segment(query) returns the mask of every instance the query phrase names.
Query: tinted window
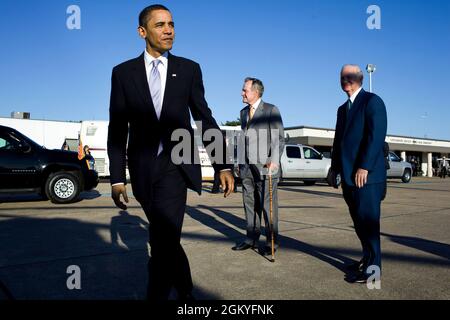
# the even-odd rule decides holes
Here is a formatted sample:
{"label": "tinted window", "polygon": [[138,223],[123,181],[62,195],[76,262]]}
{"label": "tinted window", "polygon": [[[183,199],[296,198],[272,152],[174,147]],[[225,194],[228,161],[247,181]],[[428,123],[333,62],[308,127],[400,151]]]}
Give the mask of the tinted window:
{"label": "tinted window", "polygon": [[10,150],[14,149],[18,142],[9,135],[3,133],[1,134],[0,135],[0,150]]}
{"label": "tinted window", "polygon": [[399,162],[401,161],[399,157],[395,154],[391,152],[389,154],[389,159],[390,161]]}
{"label": "tinted window", "polygon": [[6,148],[6,147],[8,144],[8,142],[4,139],[0,137],[0,149],[2,149]]}
{"label": "tinted window", "polygon": [[298,147],[291,146],[287,146],[286,149],[286,154],[288,158],[293,158],[300,159],[301,157],[300,148]]}
{"label": "tinted window", "polygon": [[304,151],[305,159],[318,159],[318,160],[322,159],[321,155],[317,152],[314,150],[310,148],[304,148]]}

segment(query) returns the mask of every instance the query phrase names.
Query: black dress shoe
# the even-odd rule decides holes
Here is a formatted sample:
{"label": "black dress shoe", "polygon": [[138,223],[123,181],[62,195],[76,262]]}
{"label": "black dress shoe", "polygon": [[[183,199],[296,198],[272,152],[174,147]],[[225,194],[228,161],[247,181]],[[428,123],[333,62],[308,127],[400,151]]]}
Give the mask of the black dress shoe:
{"label": "black dress shoe", "polygon": [[357,273],[346,278],[345,280],[350,283],[355,283],[366,284],[369,277],[370,276],[363,272],[357,272]]}
{"label": "black dress shoe", "polygon": [[352,264],[346,266],[346,269],[351,272],[362,272],[364,268],[364,262],[365,261],[361,260],[360,261],[352,263]]}
{"label": "black dress shoe", "polygon": [[252,248],[254,248],[254,245],[249,244],[245,242],[241,242],[243,243],[238,244],[232,248],[232,250],[237,251],[241,251],[246,250]]}

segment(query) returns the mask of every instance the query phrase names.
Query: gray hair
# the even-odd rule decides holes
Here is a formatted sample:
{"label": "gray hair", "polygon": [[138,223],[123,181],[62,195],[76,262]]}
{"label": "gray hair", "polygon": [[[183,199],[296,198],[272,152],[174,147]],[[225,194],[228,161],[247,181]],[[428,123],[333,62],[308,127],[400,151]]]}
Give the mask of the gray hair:
{"label": "gray hair", "polygon": [[249,81],[252,82],[252,89],[259,92],[259,96],[262,97],[264,92],[264,86],[261,80],[260,80],[256,78],[250,77],[246,77],[244,83],[245,83]]}
{"label": "gray hair", "polygon": [[358,77],[359,82],[361,85],[362,87],[363,83],[364,75],[359,65],[355,64],[345,64],[341,69],[341,75],[343,71],[346,67],[352,67],[356,69],[356,74]]}

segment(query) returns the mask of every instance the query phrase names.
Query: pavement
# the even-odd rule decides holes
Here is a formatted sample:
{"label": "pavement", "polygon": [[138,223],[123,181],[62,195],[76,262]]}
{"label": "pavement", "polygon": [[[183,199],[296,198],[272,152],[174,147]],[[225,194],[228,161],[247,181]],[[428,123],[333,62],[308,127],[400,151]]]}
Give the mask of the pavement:
{"label": "pavement", "polygon": [[[206,183],[202,197],[189,191],[182,238],[182,243],[190,262],[195,289],[194,294],[198,299],[221,300],[247,299],[256,300],[348,299],[352,300],[375,299],[450,299],[450,179],[415,177],[408,185],[396,180],[389,181],[387,198],[382,205],[381,231],[383,272],[380,289],[370,289],[364,284],[351,284],[344,281],[344,265],[361,258],[361,249],[340,190],[336,190],[324,184],[306,186],[301,183],[286,182],[279,187],[280,219],[280,245],[274,264],[254,250],[234,252],[230,249],[245,236],[245,226],[241,188],[227,199],[209,192],[212,184]],[[127,212],[113,207],[108,183],[101,183],[94,191],[81,193],[81,201],[67,205],[56,205],[32,195],[0,195],[0,301],[11,296],[20,300],[54,300],[109,299],[144,300],[147,280],[146,266],[149,255],[147,227],[148,223],[138,203],[131,197]]]}

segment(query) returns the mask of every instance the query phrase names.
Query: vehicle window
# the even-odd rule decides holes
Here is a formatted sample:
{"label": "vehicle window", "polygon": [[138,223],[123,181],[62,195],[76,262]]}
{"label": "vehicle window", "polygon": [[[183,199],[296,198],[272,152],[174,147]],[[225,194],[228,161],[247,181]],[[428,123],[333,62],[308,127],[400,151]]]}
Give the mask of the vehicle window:
{"label": "vehicle window", "polygon": [[96,130],[97,132],[98,127],[94,126],[88,126],[86,130],[86,136],[95,136]]}
{"label": "vehicle window", "polygon": [[390,161],[399,162],[401,161],[399,157],[394,153],[391,153],[390,151],[389,155],[389,159]]}
{"label": "vehicle window", "polygon": [[17,144],[17,140],[16,142],[11,136],[2,134],[1,136],[0,134],[0,150],[13,150]]}
{"label": "vehicle window", "polygon": [[8,143],[6,140],[1,137],[0,138],[0,149],[5,149],[7,147]]}
{"label": "vehicle window", "polygon": [[317,152],[314,150],[310,148],[306,148],[305,146],[304,151],[305,159],[319,160],[322,159],[321,155]]}
{"label": "vehicle window", "polygon": [[286,149],[286,154],[288,158],[292,158],[301,159],[301,157],[300,148],[298,147],[291,146],[287,146]]}

